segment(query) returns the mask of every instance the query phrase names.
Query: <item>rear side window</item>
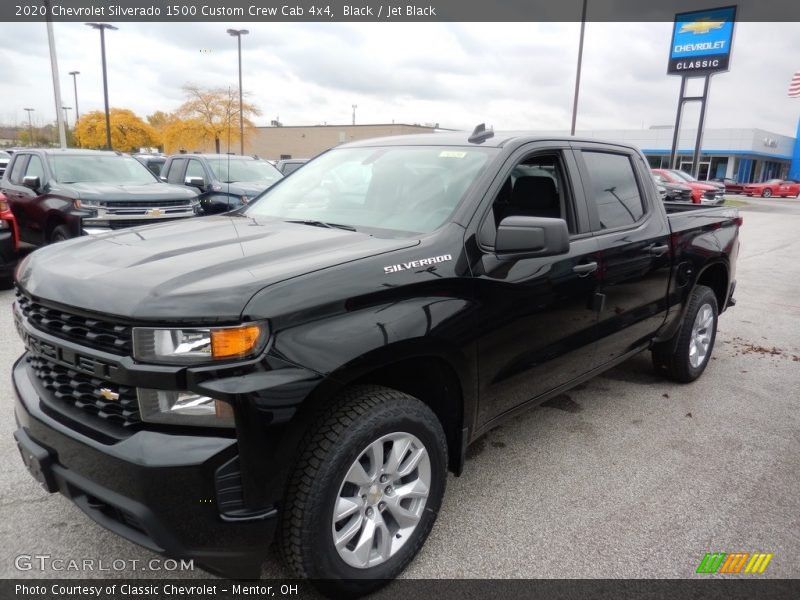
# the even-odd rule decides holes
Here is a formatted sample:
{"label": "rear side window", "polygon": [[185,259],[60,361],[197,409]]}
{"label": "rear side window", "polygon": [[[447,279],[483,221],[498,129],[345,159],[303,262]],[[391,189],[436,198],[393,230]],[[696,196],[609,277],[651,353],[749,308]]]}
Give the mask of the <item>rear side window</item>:
{"label": "rear side window", "polygon": [[610,229],[632,225],[644,216],[644,207],[631,160],[627,155],[583,150],[582,155],[588,171],[590,182],[587,201],[595,204],[601,229]]}

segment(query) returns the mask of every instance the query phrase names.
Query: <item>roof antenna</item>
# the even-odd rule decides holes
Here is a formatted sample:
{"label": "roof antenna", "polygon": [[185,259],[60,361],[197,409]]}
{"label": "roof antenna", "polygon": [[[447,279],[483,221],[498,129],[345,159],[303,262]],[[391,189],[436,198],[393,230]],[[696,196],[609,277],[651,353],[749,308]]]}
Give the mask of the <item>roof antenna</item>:
{"label": "roof antenna", "polygon": [[472,133],[468,138],[468,142],[473,143],[480,144],[494,136],[494,130],[486,130],[485,123],[479,123],[475,128]]}

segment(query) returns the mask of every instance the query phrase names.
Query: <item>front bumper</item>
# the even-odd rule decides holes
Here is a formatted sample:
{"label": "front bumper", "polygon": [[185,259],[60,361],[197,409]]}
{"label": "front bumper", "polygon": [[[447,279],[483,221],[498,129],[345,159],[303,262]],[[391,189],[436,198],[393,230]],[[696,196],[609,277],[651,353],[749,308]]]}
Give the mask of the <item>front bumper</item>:
{"label": "front bumper", "polygon": [[15,414],[19,428],[14,435],[29,472],[50,492],[59,492],[71,500],[96,522],[123,537],[158,553],[174,558],[193,559],[198,566],[223,575],[246,578],[258,577],[262,560],[275,532],[278,512],[274,509],[263,511],[258,517],[242,521],[226,521],[221,517],[217,501],[216,472],[237,455],[237,442],[233,438],[191,435],[177,435],[151,431],[139,431],[114,443],[101,442],[67,426],[49,406],[30,371],[25,355],[14,365],[13,382],[16,395]]}

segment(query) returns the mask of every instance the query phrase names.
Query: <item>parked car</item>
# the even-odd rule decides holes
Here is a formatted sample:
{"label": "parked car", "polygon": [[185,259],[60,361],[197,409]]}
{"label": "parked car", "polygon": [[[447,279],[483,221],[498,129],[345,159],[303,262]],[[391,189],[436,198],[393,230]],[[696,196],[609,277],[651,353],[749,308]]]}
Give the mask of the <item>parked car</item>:
{"label": "parked car", "polygon": [[654,172],[653,176],[656,182],[657,187],[663,190],[662,198],[664,201],[677,202],[692,202],[692,188],[687,185],[676,183],[672,183],[668,181],[662,176]]}
{"label": "parked car", "polygon": [[166,155],[148,154],[133,154],[132,156],[148,168],[155,176],[160,177],[163,166],[166,161]]}
{"label": "parked car", "polygon": [[712,180],[717,183],[721,183],[724,187],[726,193],[733,194],[741,194],[743,189],[744,184],[740,183],[735,179],[726,177]]}
{"label": "parked car", "polygon": [[693,180],[687,179],[682,171],[663,169],[652,169],[653,173],[661,176],[667,182],[677,184],[686,185],[692,189],[691,193],[692,203],[699,204],[703,204],[716,205],[724,202],[724,196],[718,187],[710,184]]}
{"label": "parked car", "polygon": [[[462,472],[468,445],[504,421],[650,348],[657,373],[683,383],[698,379],[711,360],[719,315],[733,304],[740,219],[737,210],[660,202],[644,156],[631,145],[475,130],[474,134],[446,133],[364,140],[335,147],[275,184],[251,204],[231,213],[80,240],[33,252],[20,266],[14,319],[27,351],[13,366],[17,442],[30,473],[50,492],[61,492],[102,525],[138,544],[228,576],[257,577],[275,531],[290,569],[336,597],[371,592],[399,574],[420,550],[441,508],[448,470]],[[341,171],[359,183],[356,189],[331,185]]]}
{"label": "parked car", "polygon": [[800,183],[792,180],[772,179],[762,183],[748,183],[743,186],[742,194],[749,196],[758,196],[768,198],[773,196],[778,197],[800,197]]}
{"label": "parked car", "polygon": [[223,154],[177,154],[168,157],[162,170],[161,179],[170,183],[184,185],[199,190],[201,206],[205,214],[216,214],[236,209],[247,203],[273,184],[283,176],[277,169],[266,161],[253,156],[246,156]]}
{"label": "parked car", "polygon": [[306,163],[310,159],[284,159],[280,160],[276,163],[276,167],[284,176],[288,175],[298,169]]}
{"label": "parked car", "polygon": [[0,288],[10,287],[12,280],[13,270],[15,266],[18,247],[19,237],[16,221],[13,214],[10,209],[6,197],[0,193]]}
{"label": "parked car", "polygon": [[0,176],[1,178],[6,169],[11,157],[10,153],[6,151],[0,150]]}
{"label": "parked car", "polygon": [[147,168],[134,158],[115,152],[103,151],[47,149],[24,149],[14,153],[9,166],[0,183],[0,189],[6,196],[17,221],[22,241],[37,245],[60,241],[85,234],[103,233],[111,230],[196,216],[201,211],[196,192],[181,187],[163,184]]}

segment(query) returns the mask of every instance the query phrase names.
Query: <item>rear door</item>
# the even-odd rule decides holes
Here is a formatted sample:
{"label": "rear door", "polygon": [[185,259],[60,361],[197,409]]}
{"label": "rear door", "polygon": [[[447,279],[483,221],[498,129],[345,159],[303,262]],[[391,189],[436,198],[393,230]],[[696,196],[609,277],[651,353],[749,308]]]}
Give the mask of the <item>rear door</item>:
{"label": "rear door", "polygon": [[[527,144],[513,154],[492,184],[485,199],[477,239],[467,242],[475,285],[476,300],[481,306],[481,322],[474,324],[478,329],[479,396],[481,400],[477,420],[479,427],[515,408],[531,401],[591,370],[595,363],[594,354],[597,313],[593,305],[597,284],[596,240],[589,230],[581,188],[572,184],[578,178],[578,170],[567,143],[554,148],[553,142]],[[555,257],[498,256],[493,249],[497,225],[503,218],[515,215],[537,216],[566,219],[571,234],[569,253]],[[544,199],[555,191],[553,203]]]}
{"label": "rear door", "polygon": [[38,193],[23,185],[24,177],[30,175],[40,176],[40,182],[45,183],[44,169],[40,157],[30,153],[18,152],[13,155],[13,159],[8,176],[4,181],[3,192],[8,198],[10,206],[18,225],[21,240],[33,244],[40,244],[44,241],[42,229],[43,225],[40,218],[37,199]]}
{"label": "rear door", "polygon": [[601,365],[647,345],[665,319],[671,260],[670,229],[663,211],[657,203],[656,191],[646,178],[650,177],[647,165],[639,154],[623,147],[588,143],[572,143],[583,183],[591,230],[598,245],[598,290],[601,295],[599,304],[597,360]]}

